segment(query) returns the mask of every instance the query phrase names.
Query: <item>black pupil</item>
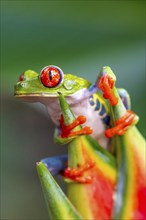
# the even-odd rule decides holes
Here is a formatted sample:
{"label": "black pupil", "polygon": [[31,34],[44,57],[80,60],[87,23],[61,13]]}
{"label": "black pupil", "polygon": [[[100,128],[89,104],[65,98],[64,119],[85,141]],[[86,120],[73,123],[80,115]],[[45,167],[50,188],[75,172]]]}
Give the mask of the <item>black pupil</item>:
{"label": "black pupil", "polygon": [[48,74],[49,74],[49,78],[51,82],[52,79],[52,74],[51,69]]}

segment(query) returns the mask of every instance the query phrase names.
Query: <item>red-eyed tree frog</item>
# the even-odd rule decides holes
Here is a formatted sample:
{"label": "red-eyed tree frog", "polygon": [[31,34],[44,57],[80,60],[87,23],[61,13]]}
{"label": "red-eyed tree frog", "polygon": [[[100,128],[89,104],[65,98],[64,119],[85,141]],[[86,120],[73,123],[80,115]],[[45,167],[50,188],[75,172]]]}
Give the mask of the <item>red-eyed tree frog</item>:
{"label": "red-eyed tree frog", "polygon": [[[60,119],[61,111],[58,100],[59,92],[65,97],[70,107],[74,113],[76,117],[82,115],[86,118],[86,122],[83,124],[88,126],[92,129],[91,136],[100,143],[103,148],[108,148],[109,140],[105,137],[104,132],[107,126],[109,126],[110,121],[110,117],[108,108],[107,104],[101,95],[100,91],[97,85],[97,80],[93,85],[85,79],[75,76],[71,74],[64,74],[60,68],[56,66],[47,66],[42,69],[40,74],[37,73],[31,70],[24,72],[20,77],[18,82],[15,87],[15,96],[26,101],[35,102],[39,102],[45,105],[52,120],[56,126],[58,131],[54,132],[59,134],[60,124]],[[128,94],[124,89],[119,89],[119,93],[126,107],[126,108],[130,108],[130,99]],[[111,71],[109,67],[106,67],[102,69],[107,71]]]}
{"label": "red-eyed tree frog", "polygon": [[[94,84],[92,84],[86,80],[70,74],[64,74],[62,70],[56,66],[47,66],[41,70],[40,75],[30,69],[21,75],[18,82],[15,87],[15,96],[26,101],[35,102],[40,102],[46,106],[51,117],[56,126],[55,135],[55,139],[59,144],[69,143],[68,148],[68,155],[57,156],[43,159],[38,165],[38,171],[45,194],[50,195],[47,197],[50,216],[54,219],[103,219],[107,220],[114,219],[144,220],[144,206],[140,204],[144,202],[143,195],[145,193],[144,174],[142,170],[143,162],[143,146],[139,150],[138,145],[138,141],[142,145],[144,145],[144,141],[134,126],[138,122],[138,117],[130,110],[130,99],[128,94],[124,89],[115,89],[115,84],[116,78],[112,71],[109,67],[103,67],[98,78]],[[57,185],[50,175],[62,174],[68,183],[68,194],[70,202]],[[134,185],[133,184],[138,173],[141,179]],[[113,156],[110,152],[111,143],[115,150]],[[132,138],[133,133],[135,139],[133,145]],[[110,101],[108,106],[105,99]],[[103,97],[100,92],[102,90]],[[132,191],[130,187],[134,187]],[[58,205],[62,202],[62,206]],[[135,196],[135,198],[130,197]]]}

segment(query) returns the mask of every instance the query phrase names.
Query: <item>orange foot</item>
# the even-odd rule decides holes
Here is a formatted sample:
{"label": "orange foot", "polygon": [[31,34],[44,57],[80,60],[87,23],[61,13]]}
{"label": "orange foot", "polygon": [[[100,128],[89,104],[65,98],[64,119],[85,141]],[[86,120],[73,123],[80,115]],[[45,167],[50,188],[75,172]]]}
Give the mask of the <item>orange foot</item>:
{"label": "orange foot", "polygon": [[86,127],[79,129],[81,130],[75,131],[70,131],[73,129],[77,126],[82,124],[85,123],[86,119],[84,116],[78,116],[71,124],[67,125],[64,124],[64,119],[62,114],[60,119],[61,129],[61,136],[62,138],[66,138],[71,137],[77,135],[87,135],[92,133],[94,131],[91,128],[86,126]]}
{"label": "orange foot", "polygon": [[105,99],[109,99],[111,105],[113,106],[117,105],[118,101],[118,99],[114,94],[112,90],[114,86],[115,80],[113,78],[106,74],[105,74],[102,76],[101,77],[99,81],[98,86],[102,91],[103,92],[103,96]]}
{"label": "orange foot", "polygon": [[69,168],[69,167],[63,171],[62,175],[66,178],[67,178],[80,183],[91,183],[92,181],[92,177],[90,176],[83,176],[84,172],[92,168],[93,166],[94,168],[95,162],[92,162],[92,161],[88,163],[80,166],[81,167],[73,168]]}
{"label": "orange foot", "polygon": [[134,123],[137,117],[134,112],[130,111],[132,110],[127,110],[125,114],[125,115],[122,116],[122,117],[115,121],[115,127],[108,129],[105,131],[105,136],[109,138],[111,138],[115,135],[124,135],[127,130],[130,126],[131,125]]}

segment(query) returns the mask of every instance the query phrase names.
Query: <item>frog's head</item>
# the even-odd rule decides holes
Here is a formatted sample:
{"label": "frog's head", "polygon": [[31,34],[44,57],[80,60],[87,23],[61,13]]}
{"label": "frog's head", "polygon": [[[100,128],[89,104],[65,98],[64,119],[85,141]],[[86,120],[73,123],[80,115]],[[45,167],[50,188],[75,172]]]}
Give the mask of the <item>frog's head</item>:
{"label": "frog's head", "polygon": [[85,88],[88,88],[91,84],[86,80],[70,74],[64,74],[62,70],[59,67],[50,65],[52,66],[47,66],[42,69],[40,74],[37,73],[31,70],[28,70],[21,75],[19,79],[19,81],[15,86],[15,96],[19,98],[23,98],[27,100],[32,99],[32,100],[38,97],[56,97],[58,96],[58,92],[60,92],[65,96],[69,96],[74,94],[78,91]]}

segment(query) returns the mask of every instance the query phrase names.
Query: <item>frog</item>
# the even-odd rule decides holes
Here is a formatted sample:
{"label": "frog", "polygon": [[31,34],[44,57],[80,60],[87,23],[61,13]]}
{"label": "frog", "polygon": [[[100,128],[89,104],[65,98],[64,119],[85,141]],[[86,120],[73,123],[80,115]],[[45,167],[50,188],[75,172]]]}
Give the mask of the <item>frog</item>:
{"label": "frog", "polygon": [[[39,102],[45,105],[52,120],[56,127],[55,134],[59,135],[61,110],[59,105],[58,96],[59,96],[58,92],[60,92],[66,99],[69,105],[74,113],[76,118],[82,114],[86,119],[83,124],[92,128],[92,133],[90,130],[89,132],[92,137],[98,141],[101,146],[107,149],[109,145],[109,140],[104,134],[105,129],[110,126],[110,121],[109,108],[107,104],[101,94],[100,90],[97,85],[98,77],[94,84],[85,79],[71,74],[64,74],[62,70],[58,66],[50,65],[43,68],[40,72],[40,74],[32,70],[28,70],[23,73],[19,78],[19,82],[15,86],[15,96],[20,99],[31,102]],[[123,89],[118,89],[119,93],[122,100],[126,107],[126,108],[130,108],[130,98],[127,92]],[[103,67],[103,71],[111,71],[109,67]],[[55,138],[56,142],[59,139]]]}
{"label": "frog", "polygon": [[[69,155],[61,155],[42,159],[38,166],[38,171],[44,189],[49,184],[49,192],[46,188],[46,194],[48,194],[50,199],[48,205],[52,211],[52,215],[56,219],[112,219],[126,219],[119,217],[123,215],[123,207],[124,203],[117,203],[121,198],[127,202],[128,195],[122,198],[121,183],[121,179],[118,183],[117,176],[117,167],[116,157],[110,154],[110,139],[114,136],[122,136],[122,149],[125,145],[125,132],[138,122],[138,117],[130,110],[131,106],[129,94],[123,89],[115,89],[115,84],[116,78],[109,66],[103,67],[99,75],[93,84],[87,80],[70,74],[65,74],[58,66],[50,65],[43,68],[39,74],[31,70],[26,71],[20,76],[19,81],[15,86],[15,96],[26,101],[35,102],[39,102],[45,105],[50,115],[52,120],[56,126],[55,133],[55,140],[61,144],[68,143]],[[132,182],[130,171],[124,164],[130,154],[131,160],[133,163],[133,146],[131,146],[131,151],[126,152],[125,149],[123,150],[125,157],[119,166],[119,177],[123,179],[122,188],[127,189],[128,185],[124,181]],[[72,206],[66,197],[51,177],[60,173],[69,185],[69,197],[74,206]],[[110,117],[116,116],[117,121],[114,124]],[[129,170],[129,176],[125,178],[126,169]],[[125,212],[128,217],[131,215],[131,208],[129,213]],[[118,185],[117,191],[117,195],[113,192]],[[140,189],[143,194],[143,184]],[[111,109],[116,112],[113,115]],[[58,204],[58,201],[61,201],[62,205]],[[121,108],[124,113],[120,114]],[[118,195],[117,200],[113,197]],[[83,201],[86,196],[87,202]],[[92,206],[88,204],[92,201]],[[105,101],[108,100],[110,105]],[[131,142],[129,139],[128,144]],[[113,205],[114,209],[112,214]]]}

